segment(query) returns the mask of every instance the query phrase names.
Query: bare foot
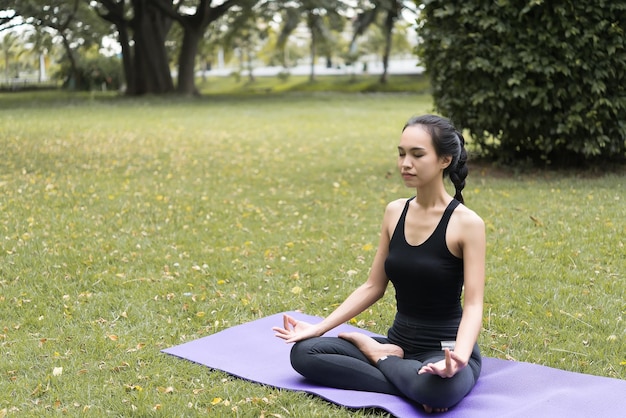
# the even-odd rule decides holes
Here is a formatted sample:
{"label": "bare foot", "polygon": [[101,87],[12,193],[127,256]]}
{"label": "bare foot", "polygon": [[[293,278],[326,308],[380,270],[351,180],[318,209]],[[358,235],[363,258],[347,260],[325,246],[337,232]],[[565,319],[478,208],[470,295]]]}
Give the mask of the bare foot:
{"label": "bare foot", "polygon": [[343,333],[339,334],[339,337],[348,341],[355,345],[374,365],[382,358],[388,356],[395,356],[403,358],[404,352],[399,346],[392,344],[382,344],[370,337],[358,332],[351,332],[347,333]]}
{"label": "bare foot", "polygon": [[439,413],[440,412],[447,412],[448,410],[448,408],[433,408],[427,405],[422,405],[426,413],[430,413],[435,412]]}

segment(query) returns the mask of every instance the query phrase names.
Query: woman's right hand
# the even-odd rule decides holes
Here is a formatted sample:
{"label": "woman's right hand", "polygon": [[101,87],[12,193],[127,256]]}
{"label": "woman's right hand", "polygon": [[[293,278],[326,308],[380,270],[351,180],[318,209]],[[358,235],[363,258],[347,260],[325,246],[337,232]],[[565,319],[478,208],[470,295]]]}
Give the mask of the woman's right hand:
{"label": "woman's right hand", "polygon": [[304,321],[299,321],[292,317],[284,313],[283,320],[284,322],[283,327],[273,327],[272,330],[275,331],[275,336],[284,340],[288,343],[292,343],[319,336],[321,334],[316,326]]}

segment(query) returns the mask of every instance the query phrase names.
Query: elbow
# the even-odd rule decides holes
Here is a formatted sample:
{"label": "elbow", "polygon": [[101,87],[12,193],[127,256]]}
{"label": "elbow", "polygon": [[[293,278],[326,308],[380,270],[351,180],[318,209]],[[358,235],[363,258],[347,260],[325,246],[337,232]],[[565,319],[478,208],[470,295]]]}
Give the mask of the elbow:
{"label": "elbow", "polygon": [[371,295],[372,293],[373,302],[375,302],[381,299],[382,299],[386,292],[386,287],[376,287],[372,290]]}

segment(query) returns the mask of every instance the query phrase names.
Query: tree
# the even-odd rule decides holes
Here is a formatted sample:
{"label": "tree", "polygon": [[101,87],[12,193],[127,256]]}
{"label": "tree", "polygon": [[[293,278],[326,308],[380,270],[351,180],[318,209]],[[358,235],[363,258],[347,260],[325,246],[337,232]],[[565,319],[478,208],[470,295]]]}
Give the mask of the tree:
{"label": "tree", "polygon": [[271,9],[265,6],[268,4],[259,3],[257,7],[243,8],[238,8],[224,17],[221,22],[221,25],[224,29],[214,41],[224,48],[232,51],[236,51],[239,60],[240,72],[247,69],[249,81],[254,81],[253,68],[253,62],[257,49],[263,40],[269,36],[269,31],[270,27],[268,23],[271,18]]}
{"label": "tree", "polygon": [[310,33],[310,62],[311,70],[309,80],[315,81],[315,72],[314,70],[319,44],[325,41],[330,41],[331,35],[331,28],[336,27],[337,23],[342,20],[341,14],[346,5],[341,2],[326,0],[301,0],[299,1],[288,1],[281,4],[283,22],[277,42],[278,48],[284,48],[288,38],[296,29],[300,24],[303,18]]}
{"label": "tree", "polygon": [[13,11],[16,16],[20,16],[24,23],[31,25],[38,29],[47,28],[53,29],[64,47],[69,65],[68,83],[73,86],[80,74],[77,65],[77,51],[81,48],[88,48],[94,44],[99,44],[107,28],[103,28],[100,21],[93,16],[87,4],[80,0],[1,0],[0,5]]}
{"label": "tree", "polygon": [[[118,39],[122,52],[122,60],[126,82],[126,91],[127,95],[161,94],[173,92],[174,86],[169,65],[169,61],[165,47],[165,42],[173,21],[153,0],[132,0],[128,3],[124,0],[101,0],[95,1],[84,0],[90,2],[101,18],[113,24],[117,30]],[[168,5],[172,5],[174,0],[170,0]]]}
{"label": "tree", "polygon": [[[178,75],[177,92],[184,94],[195,94],[195,61],[198,54],[198,48],[209,25],[217,20],[232,8],[245,6],[250,7],[255,4],[256,0],[227,0],[213,7],[211,0],[131,0],[128,5],[125,0],[92,0],[101,17],[113,23],[117,29],[119,42],[121,46],[128,87],[128,93],[137,95],[149,93],[160,94],[174,91],[174,86],[169,65],[169,60],[165,45],[170,28],[174,22],[180,24],[183,31],[183,37],[178,60]],[[134,46],[131,49],[131,33]]]}
{"label": "tree", "polygon": [[380,24],[384,38],[384,45],[382,55],[383,71],[380,78],[380,83],[387,83],[389,61],[393,39],[393,33],[394,27],[402,12],[405,9],[416,12],[416,8],[413,2],[398,0],[374,0],[362,2],[360,9],[353,23],[354,33],[350,46],[350,51],[355,51],[357,38],[362,36],[371,25],[378,23],[381,14]]}
{"label": "tree", "polygon": [[15,4],[15,0],[0,0],[0,32],[7,31],[24,24],[20,17],[13,8]]}
{"label": "tree", "polygon": [[10,69],[12,61],[16,54],[16,50],[17,46],[18,38],[16,34],[12,32],[9,32],[4,35],[0,41],[0,47],[2,51],[2,55],[4,62],[4,77],[6,82],[8,82],[12,75]]}
{"label": "tree", "polygon": [[[216,6],[211,6],[211,0],[201,0],[192,8],[179,8],[175,10],[171,3],[164,0],[154,0],[155,3],[170,17],[178,22],[183,27],[183,38],[178,65],[178,92],[184,94],[196,94],[195,81],[195,61],[198,54],[198,48],[205,32],[210,24],[216,21],[226,13],[230,8],[239,8],[243,6],[252,7],[255,2],[251,0],[227,0]],[[193,10],[193,12],[185,12],[188,10]]]}
{"label": "tree", "polygon": [[33,30],[28,32],[28,39],[32,44],[32,54],[36,61],[36,66],[38,70],[39,83],[46,81],[47,77],[46,70],[46,58],[51,54],[53,47],[53,39],[50,33],[46,28],[38,27],[34,27]]}
{"label": "tree", "polygon": [[532,1],[461,1],[425,0],[419,19],[418,32],[423,40],[418,50],[430,77],[436,109],[464,128],[468,129],[483,151],[506,162],[528,159],[535,162],[566,164],[601,158],[624,158],[626,151],[626,0],[598,0],[590,3],[574,0]]}

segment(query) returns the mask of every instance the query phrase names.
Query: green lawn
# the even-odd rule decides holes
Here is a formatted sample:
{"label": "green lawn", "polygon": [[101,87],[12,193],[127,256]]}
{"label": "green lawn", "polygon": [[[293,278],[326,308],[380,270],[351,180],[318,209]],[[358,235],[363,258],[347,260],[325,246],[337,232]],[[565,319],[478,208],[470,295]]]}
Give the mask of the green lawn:
{"label": "green lawn", "polygon": [[[310,396],[263,387],[160,353],[163,349],[266,315],[298,309],[313,315],[325,315],[366,278],[377,241],[382,213],[388,200],[410,195],[395,172],[396,146],[402,124],[411,115],[432,110],[429,96],[414,94],[301,93],[297,94],[213,95],[192,99],[170,98],[120,99],[110,94],[65,95],[56,92],[0,94],[0,416],[130,416],[337,417],[382,415],[375,411],[349,411]],[[466,204],[485,218],[488,235],[487,285],[482,350],[488,356],[532,362],[568,370],[623,379],[626,375],[625,277],[626,181],[622,173],[595,175],[549,172],[521,174],[474,165],[467,182]],[[384,333],[394,317],[392,288],[381,302],[355,320],[374,332]]]}

